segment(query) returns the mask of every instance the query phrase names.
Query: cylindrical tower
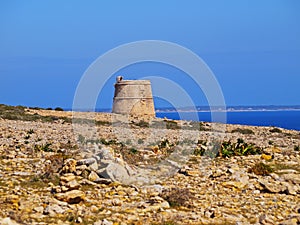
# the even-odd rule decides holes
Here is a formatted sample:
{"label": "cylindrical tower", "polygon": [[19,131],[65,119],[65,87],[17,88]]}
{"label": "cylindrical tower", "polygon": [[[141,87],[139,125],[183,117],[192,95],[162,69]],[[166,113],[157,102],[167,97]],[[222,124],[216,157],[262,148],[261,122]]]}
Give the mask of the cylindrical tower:
{"label": "cylindrical tower", "polygon": [[113,108],[112,112],[120,114],[126,114],[134,116],[149,116],[154,117],[155,113],[152,93],[150,80],[123,80],[124,77],[118,76],[115,85],[115,90],[113,102]]}

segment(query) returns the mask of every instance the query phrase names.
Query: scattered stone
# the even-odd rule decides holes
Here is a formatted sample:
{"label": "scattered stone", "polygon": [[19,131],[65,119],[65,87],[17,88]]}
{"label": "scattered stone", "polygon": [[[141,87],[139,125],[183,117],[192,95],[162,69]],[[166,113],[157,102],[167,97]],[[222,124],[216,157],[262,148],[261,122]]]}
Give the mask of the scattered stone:
{"label": "scattered stone", "polygon": [[100,179],[96,172],[92,171],[89,175],[88,178],[89,180],[94,182],[95,181],[99,180]]}
{"label": "scattered stone", "polygon": [[75,190],[80,188],[81,186],[76,180],[73,180],[69,181],[69,182],[65,184],[65,187],[69,190]]}
{"label": "scattered stone", "polygon": [[287,181],[289,182],[293,182],[295,184],[300,184],[300,174],[289,173],[287,174],[283,174],[281,177]]}
{"label": "scattered stone", "polygon": [[272,159],[272,155],[262,154],[261,157],[263,159],[269,161]]}
{"label": "scattered stone", "polygon": [[62,209],[59,205],[55,204],[50,204],[52,205],[48,205],[44,210],[43,213],[44,215],[48,215],[52,217],[56,216],[58,214],[62,214],[66,211]]}
{"label": "scattered stone", "polygon": [[258,180],[260,184],[261,184],[265,191],[272,193],[283,193],[286,189],[287,188],[283,185],[277,182],[273,182],[271,183],[265,180],[262,179]]}
{"label": "scattered stone", "polygon": [[64,183],[67,183],[75,179],[76,178],[74,174],[70,173],[66,173],[68,174],[64,174],[64,175],[60,177],[60,181]]}
{"label": "scattered stone", "polygon": [[58,200],[66,202],[70,204],[76,204],[82,201],[84,201],[85,197],[85,193],[79,190],[74,190],[63,193],[59,193],[55,194],[55,196]]}
{"label": "scattered stone", "polygon": [[104,220],[95,222],[94,225],[113,225],[113,222],[109,221],[105,219]]}
{"label": "scattered stone", "polygon": [[232,188],[243,189],[246,185],[243,183],[241,182],[230,181],[226,182],[223,182],[222,185],[223,186],[227,188]]}
{"label": "scattered stone", "polygon": [[[226,158],[211,158],[207,155],[201,156],[192,156],[186,161],[181,157],[185,149],[190,153],[199,139],[206,140],[212,139],[213,132],[188,130],[193,127],[188,121],[189,129],[173,129],[155,128],[158,119],[148,123],[150,127],[131,126],[130,122],[124,127],[110,126],[104,121],[110,121],[111,114],[100,114],[95,117],[100,116],[105,125],[97,126],[98,132],[97,136],[84,124],[78,124],[84,137],[84,143],[74,139],[73,128],[71,124],[57,120],[52,123],[35,121],[17,121],[0,119],[0,182],[0,210],[1,214],[0,225],[6,219],[12,224],[84,224],[91,224],[98,218],[102,218],[94,224],[127,224],[161,224],[167,222],[181,224],[234,224],[238,225],[261,224],[300,224],[300,181],[299,177],[300,154],[292,149],[300,144],[300,136],[298,131],[289,131],[282,129],[282,133],[271,133],[268,127],[251,127],[255,134],[249,135],[229,132],[235,128],[244,126],[236,125],[227,125],[229,133],[224,133],[224,141],[233,141],[240,137],[247,143],[254,143],[261,148],[266,156],[274,156],[272,163],[260,155],[238,156]],[[153,167],[157,159],[163,159],[177,142],[183,143],[179,154],[174,154],[161,166]],[[275,170],[267,174],[254,174],[248,170],[261,161]],[[131,146],[127,143],[129,131],[135,136],[130,141],[138,152],[123,155],[124,151],[129,150]],[[190,193],[184,198],[185,192],[176,192],[163,198],[164,190],[175,189],[181,190],[188,189]],[[270,146],[269,139],[280,148],[280,152],[271,148],[267,151],[264,146]],[[158,143],[162,140],[169,140],[166,148]],[[72,119],[72,112],[59,112],[61,117],[69,114]],[[176,121],[179,127],[185,128],[184,121]],[[49,109],[50,118],[59,116]],[[157,176],[158,172],[165,172],[166,176]],[[211,128],[211,124],[205,122],[205,128]],[[135,118],[136,124],[140,122],[141,118]],[[87,119],[83,113],[80,118]],[[144,141],[135,145],[139,139]],[[178,158],[184,163],[178,163]],[[285,165],[279,171],[280,165]],[[146,170],[149,166],[153,170]]]}
{"label": "scattered stone", "polygon": [[82,159],[77,161],[77,166],[84,165],[88,166],[92,164],[96,163],[96,159],[94,158],[90,158],[86,159]]}
{"label": "scattered stone", "polygon": [[8,217],[3,219],[0,218],[0,224],[3,225],[20,225],[20,224],[12,220]]}
{"label": "scattered stone", "polygon": [[278,223],[280,224],[278,225],[297,225],[298,224],[298,220],[295,218],[291,219]]}

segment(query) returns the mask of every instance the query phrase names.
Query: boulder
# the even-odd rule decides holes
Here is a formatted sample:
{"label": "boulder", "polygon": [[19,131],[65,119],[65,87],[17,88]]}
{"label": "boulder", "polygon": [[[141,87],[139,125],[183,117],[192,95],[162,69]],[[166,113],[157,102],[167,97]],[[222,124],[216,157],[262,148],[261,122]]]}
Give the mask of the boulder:
{"label": "boulder", "polygon": [[128,166],[126,165],[124,166],[118,163],[112,162],[110,162],[107,167],[97,171],[97,174],[102,177],[105,178],[110,179],[113,181],[117,181],[121,183],[127,184],[131,183],[131,177],[133,174],[133,173],[132,169]]}

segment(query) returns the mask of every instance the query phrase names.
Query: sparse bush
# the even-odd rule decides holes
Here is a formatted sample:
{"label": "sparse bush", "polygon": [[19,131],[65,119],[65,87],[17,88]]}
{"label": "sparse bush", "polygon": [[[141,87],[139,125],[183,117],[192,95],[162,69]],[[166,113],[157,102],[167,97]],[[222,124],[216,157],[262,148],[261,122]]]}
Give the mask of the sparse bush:
{"label": "sparse bush", "polygon": [[56,107],[55,110],[56,111],[63,111],[65,110],[60,107]]}
{"label": "sparse bush", "polygon": [[[34,114],[27,113],[25,110],[25,107],[21,106],[11,106],[0,104],[0,118],[6,119],[9,120],[13,120],[32,121],[51,122],[56,121],[60,119],[66,122],[70,123],[72,119],[65,117],[47,116],[43,116],[36,113]],[[34,109],[42,109],[36,107]],[[32,107],[30,108],[33,109]]]}
{"label": "sparse bush", "polygon": [[98,126],[107,126],[111,125],[111,122],[107,121],[98,121],[98,120],[94,123]]}
{"label": "sparse bush", "polygon": [[203,156],[205,152],[205,149],[201,147],[197,147],[196,149],[195,147],[193,154],[197,156],[200,155],[198,156]]}
{"label": "sparse bush", "polygon": [[180,129],[180,127],[177,123],[176,121],[166,120],[165,121],[167,130],[168,129]]}
{"label": "sparse bush", "polygon": [[160,194],[160,198],[161,197],[167,201],[169,203],[171,207],[178,207],[182,206],[189,207],[190,205],[190,201],[192,200],[193,196],[190,192],[189,189],[171,188],[172,189],[162,190],[164,191]]}
{"label": "sparse bush", "polygon": [[100,139],[100,143],[101,143],[108,146],[109,145],[118,145],[122,146],[125,145],[121,143],[116,140],[112,139],[111,140],[107,140],[103,138]]}
{"label": "sparse bush", "polygon": [[40,151],[49,152],[53,152],[55,151],[51,148],[49,147],[53,144],[50,143],[46,143],[46,144],[39,145],[35,145],[35,150]]}
{"label": "sparse bush", "polygon": [[269,132],[274,133],[282,133],[282,130],[276,127],[275,127],[271,129],[270,128]]}
{"label": "sparse bush", "polygon": [[143,144],[144,142],[144,140],[142,139],[138,139],[138,144]]}
{"label": "sparse bush", "polygon": [[138,150],[134,148],[130,148],[129,150],[131,154],[137,154],[138,152]]}
{"label": "sparse bush", "polygon": [[148,127],[149,127],[149,123],[143,120],[138,121],[140,122],[134,123],[133,122],[134,125],[145,128]]}
{"label": "sparse bush", "polygon": [[258,163],[253,166],[254,167],[249,168],[248,172],[251,173],[253,173],[257,175],[264,175],[262,176],[268,175],[274,171],[270,166],[261,162]]}
{"label": "sparse bush", "polygon": [[198,140],[197,145],[198,146],[194,149],[194,153],[192,154],[196,155],[203,156],[207,148],[207,146],[206,148],[207,142],[203,140]]}
{"label": "sparse bush", "polygon": [[232,133],[236,133],[247,134],[254,134],[254,131],[248,128],[237,128],[233,130],[232,129]]}
{"label": "sparse bush", "polygon": [[77,138],[78,142],[80,142],[82,145],[85,141],[85,137],[83,135],[79,134],[78,139]]}
{"label": "sparse bush", "polygon": [[219,156],[219,157],[228,158],[234,156],[242,156],[251,155],[262,154],[262,148],[259,147],[253,144],[249,144],[245,142],[244,141],[244,140],[239,138],[236,142],[226,141],[223,142],[219,144],[217,143],[213,143],[212,142],[210,146],[208,146],[206,141],[200,140],[199,140],[197,144],[197,148],[193,151],[195,155],[199,155],[201,156],[206,155],[210,157],[214,157]]}
{"label": "sparse bush", "polygon": [[158,146],[160,148],[158,149],[162,149],[170,146],[170,143],[168,139],[165,139],[161,141]]}
{"label": "sparse bush", "polygon": [[30,137],[30,135],[27,135],[23,138],[26,140],[28,140]]}
{"label": "sparse bush", "polygon": [[27,131],[27,134],[33,134],[35,132],[33,131],[35,130],[31,129]]}
{"label": "sparse bush", "polygon": [[300,146],[299,145],[295,145],[294,148],[295,151],[300,151]]}

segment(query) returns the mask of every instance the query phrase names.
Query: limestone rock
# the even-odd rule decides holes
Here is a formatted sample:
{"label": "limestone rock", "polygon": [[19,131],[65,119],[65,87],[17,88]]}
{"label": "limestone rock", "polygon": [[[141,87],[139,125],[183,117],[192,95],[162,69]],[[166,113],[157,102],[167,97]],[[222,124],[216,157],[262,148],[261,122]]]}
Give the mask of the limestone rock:
{"label": "limestone rock", "polygon": [[65,185],[68,190],[75,190],[80,188],[81,186],[76,180],[72,180],[67,183]]}
{"label": "limestone rock", "polygon": [[3,225],[20,225],[20,224],[12,220],[8,217],[6,218],[1,219],[0,217],[0,224]]}
{"label": "limestone rock", "polygon": [[281,193],[285,191],[286,189],[287,188],[283,185],[277,182],[271,182],[270,182],[262,179],[258,180],[260,184],[261,184],[265,191],[267,191],[271,193]]}
{"label": "limestone rock", "polygon": [[94,163],[96,163],[96,159],[94,158],[89,158],[85,159],[82,159],[77,161],[77,166],[84,165],[88,166]]}
{"label": "limestone rock", "polygon": [[298,220],[295,218],[291,219],[278,223],[280,224],[278,225],[297,225],[298,224]]}
{"label": "limestone rock", "polygon": [[224,182],[223,181],[222,186],[229,188],[233,188],[242,189],[246,186],[244,183],[240,182],[230,181],[226,181],[228,182]]}
{"label": "limestone rock", "polygon": [[85,193],[79,190],[73,190],[63,193],[57,193],[55,196],[58,200],[66,202],[70,204],[76,204],[82,201],[84,201],[85,197]]}
{"label": "limestone rock", "polygon": [[113,222],[109,221],[105,219],[104,220],[95,222],[94,225],[113,225]]}
{"label": "limestone rock", "polygon": [[66,211],[64,210],[60,207],[60,206],[56,204],[51,204],[53,205],[49,205],[44,209],[43,214],[46,215],[50,215],[52,217],[57,215],[58,214],[62,214]]}
{"label": "limestone rock", "polygon": [[131,172],[129,167],[126,167],[121,165],[117,163],[111,162],[107,167],[101,170],[98,170],[97,173],[101,176],[105,178],[111,179],[113,181],[117,181],[125,184],[129,184],[131,181]]}
{"label": "limestone rock", "polygon": [[300,174],[288,173],[290,174],[283,174],[281,177],[287,181],[291,182],[295,184],[300,184]]}
{"label": "limestone rock", "polygon": [[64,174],[64,175],[60,177],[60,181],[64,183],[70,182],[71,181],[75,179],[76,178],[74,174],[70,173],[66,173],[68,174]]}
{"label": "limestone rock", "polygon": [[89,175],[88,178],[89,180],[94,182],[95,181],[99,179],[100,179],[96,172],[92,171]]}

